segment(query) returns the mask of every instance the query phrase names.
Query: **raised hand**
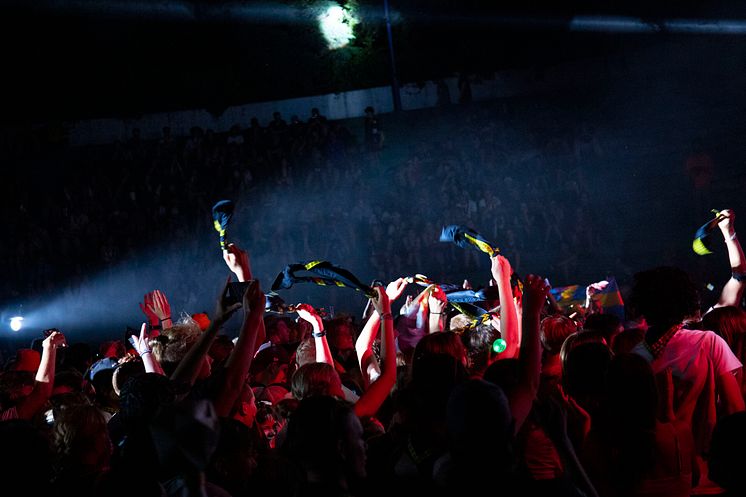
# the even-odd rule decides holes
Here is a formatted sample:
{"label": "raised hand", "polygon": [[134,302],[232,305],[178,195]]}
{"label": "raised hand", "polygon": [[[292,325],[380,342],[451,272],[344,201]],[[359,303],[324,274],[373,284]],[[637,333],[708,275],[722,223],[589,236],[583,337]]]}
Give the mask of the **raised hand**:
{"label": "raised hand", "polygon": [[309,323],[316,329],[322,327],[322,319],[317,312],[311,305],[302,303],[295,306],[296,311],[301,319]]}
{"label": "raised hand", "polygon": [[389,283],[386,288],[386,293],[388,297],[390,302],[392,302],[399,298],[408,284],[407,278],[398,278],[398,279]]}
{"label": "raised hand", "polygon": [[260,312],[263,316],[266,302],[265,296],[261,289],[260,284],[258,280],[251,280],[251,282],[248,286],[243,296],[242,300],[245,314]]}
{"label": "raised hand", "polygon": [[155,290],[144,295],[144,302],[139,305],[143,313],[147,316],[149,321],[152,326],[158,326],[163,321],[169,321],[171,318],[171,309],[168,300],[163,292],[159,290]]}
{"label": "raised hand", "polygon": [[242,305],[241,303],[228,304],[228,291],[230,280],[230,275],[227,279],[216,305],[215,314],[212,321],[217,327],[225,323]]}
{"label": "raised hand", "polygon": [[63,334],[56,330],[50,333],[43,341],[42,344],[43,348],[48,349],[52,349],[63,348],[67,346],[66,340]]}
{"label": "raised hand", "polygon": [[389,296],[388,296],[386,291],[384,291],[383,287],[378,286],[373,288],[376,292],[378,296],[371,298],[371,302],[378,314],[382,317],[386,314],[390,314],[391,309]]}
{"label": "raised hand", "polygon": [[491,257],[491,272],[494,279],[498,283],[502,281],[509,281],[512,274],[512,268],[507,258],[501,255],[496,255],[493,257]]}
{"label": "raised hand", "polygon": [[430,314],[443,314],[443,313],[447,306],[447,298],[444,291],[438,286],[434,285],[431,291],[428,296],[428,306]]}
{"label": "raised hand", "polygon": [[230,243],[223,252],[223,257],[226,264],[231,271],[236,277],[239,282],[247,281],[253,278],[252,277],[248,253],[233,243]]}
{"label": "raised hand", "polygon": [[550,287],[542,277],[535,275],[528,275],[524,281],[523,296],[523,305],[524,315],[533,312],[539,314],[544,307]]}
{"label": "raised hand", "polygon": [[729,237],[735,234],[735,212],[730,209],[726,209],[719,212],[718,215],[724,218],[718,223],[719,228],[725,237]]}
{"label": "raised hand", "polygon": [[594,295],[603,291],[609,284],[609,281],[604,280],[597,282],[593,283],[587,286],[586,291],[586,296],[589,298]]}
{"label": "raised hand", "polygon": [[146,353],[150,353],[150,347],[148,343],[147,328],[147,323],[142,323],[141,330],[139,336],[135,335],[131,335],[132,342],[134,347],[137,354],[141,356]]}

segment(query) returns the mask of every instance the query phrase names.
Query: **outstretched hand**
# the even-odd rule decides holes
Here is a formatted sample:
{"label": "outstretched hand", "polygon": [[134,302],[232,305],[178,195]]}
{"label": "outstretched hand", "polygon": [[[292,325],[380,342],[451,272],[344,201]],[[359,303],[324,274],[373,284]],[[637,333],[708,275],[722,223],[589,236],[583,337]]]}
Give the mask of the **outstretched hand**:
{"label": "outstretched hand", "polygon": [[142,356],[145,353],[150,351],[150,347],[148,343],[147,328],[147,323],[142,323],[141,330],[139,336],[135,335],[131,335],[133,345],[138,355]]}
{"label": "outstretched hand", "polygon": [[718,224],[719,227],[724,236],[729,237],[735,233],[735,212],[729,208],[719,212],[718,215],[724,217]]}
{"label": "outstretched hand", "polygon": [[398,278],[398,279],[389,283],[386,288],[386,293],[391,303],[392,302],[399,298],[408,284],[407,278]]}
{"label": "outstretched hand", "polygon": [[309,323],[314,327],[318,326],[320,327],[322,323],[322,319],[319,315],[317,311],[309,304],[302,303],[295,306],[295,309],[298,314],[300,318]]}
{"label": "outstretched hand", "polygon": [[139,305],[142,311],[147,317],[151,325],[155,326],[159,325],[161,321],[171,319],[171,309],[168,300],[163,292],[159,290],[154,290],[144,296],[144,302]]}
{"label": "outstretched hand", "polygon": [[532,274],[527,276],[524,282],[523,293],[523,303],[524,315],[532,312],[539,314],[544,307],[550,287],[542,277]]}
{"label": "outstretched hand", "polygon": [[601,292],[609,285],[609,281],[603,280],[598,282],[592,283],[586,287],[586,296],[589,298],[596,294]]}
{"label": "outstretched hand", "polygon": [[241,282],[251,280],[252,278],[248,253],[233,243],[229,243],[223,253],[223,257],[225,262],[228,267],[236,276],[237,280]]}
{"label": "outstretched hand", "polygon": [[64,335],[58,330],[53,331],[43,340],[42,345],[44,349],[50,349],[63,348],[67,346],[66,340]]}
{"label": "outstretched hand", "polygon": [[493,257],[491,257],[491,272],[493,277],[496,282],[499,282],[509,280],[512,274],[512,268],[508,259],[501,255],[496,255]]}
{"label": "outstretched hand", "polygon": [[242,298],[244,312],[246,315],[259,312],[263,315],[266,303],[266,297],[262,291],[258,280],[251,280],[250,284],[248,285]]}
{"label": "outstretched hand", "polygon": [[215,315],[212,321],[217,327],[225,323],[243,304],[239,303],[229,304],[228,292],[229,284],[231,280],[230,276],[228,277],[216,304]]}
{"label": "outstretched hand", "polygon": [[381,286],[373,287],[377,294],[377,296],[370,299],[373,306],[380,316],[382,316],[385,314],[390,314],[391,310],[390,300],[388,295],[386,291]]}
{"label": "outstretched hand", "polygon": [[448,303],[446,294],[439,286],[433,285],[428,297],[428,306],[430,314],[442,314],[446,308]]}

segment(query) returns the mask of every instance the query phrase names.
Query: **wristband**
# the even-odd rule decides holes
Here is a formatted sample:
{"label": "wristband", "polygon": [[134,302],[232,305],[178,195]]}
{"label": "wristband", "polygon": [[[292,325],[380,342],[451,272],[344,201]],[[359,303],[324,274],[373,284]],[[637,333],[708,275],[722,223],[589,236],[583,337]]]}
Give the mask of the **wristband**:
{"label": "wristband", "polygon": [[729,239],[728,240],[732,241],[736,239],[737,238],[737,234],[735,232],[727,238]]}
{"label": "wristband", "polygon": [[731,277],[734,279],[739,282],[743,282],[746,278],[746,272],[739,272],[733,271]]}
{"label": "wristband", "polygon": [[380,317],[380,319],[384,320],[387,319],[393,319],[391,312],[389,312],[382,314]]}
{"label": "wristband", "polygon": [[441,312],[430,312],[430,314],[440,315],[443,313]]}
{"label": "wristband", "polygon": [[149,349],[144,351],[143,351],[138,354],[141,356],[148,354],[151,354],[152,352],[153,351]]}
{"label": "wristband", "polygon": [[313,338],[321,338],[326,336],[326,332],[327,331],[323,330],[317,333],[315,332],[312,333]]}

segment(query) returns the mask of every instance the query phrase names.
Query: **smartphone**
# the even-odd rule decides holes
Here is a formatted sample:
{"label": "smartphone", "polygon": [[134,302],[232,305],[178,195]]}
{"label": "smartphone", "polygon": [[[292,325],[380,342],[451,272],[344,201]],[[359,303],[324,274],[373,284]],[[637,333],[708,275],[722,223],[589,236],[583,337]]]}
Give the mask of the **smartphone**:
{"label": "smartphone", "polygon": [[252,284],[253,280],[251,280],[244,282],[230,282],[228,286],[227,299],[228,306],[236,303],[240,303],[243,301],[243,297],[248,287]]}

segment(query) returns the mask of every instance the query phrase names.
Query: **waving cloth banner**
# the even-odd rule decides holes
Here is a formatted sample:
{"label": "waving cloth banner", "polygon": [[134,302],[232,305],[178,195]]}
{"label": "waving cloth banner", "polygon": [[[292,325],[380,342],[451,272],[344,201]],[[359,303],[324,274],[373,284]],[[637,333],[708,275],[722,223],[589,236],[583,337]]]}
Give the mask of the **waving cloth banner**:
{"label": "waving cloth banner", "polygon": [[[310,261],[312,262],[291,264],[285,267],[283,271],[276,278],[271,288],[273,292],[282,289],[289,289],[296,283],[310,282],[322,286],[332,286],[352,288],[363,293],[370,298],[374,298],[377,294],[373,288],[362,283],[350,272],[342,268],[337,267],[326,261]],[[297,276],[298,272],[309,272],[313,274],[312,276]]]}
{"label": "waving cloth banner", "polygon": [[[442,228],[442,230],[439,241],[444,242],[451,242],[462,248],[474,247],[478,250],[487,254],[491,257],[500,254],[500,249],[489,242],[481,235],[473,229],[460,225],[450,225]],[[511,276],[511,284],[522,292],[523,288],[523,283],[520,277],[514,272]]]}
{"label": "waving cloth banner", "polygon": [[443,227],[439,241],[444,242],[452,242],[462,248],[466,248],[472,246],[492,257],[500,253],[500,250],[492,245],[487,240],[474,230],[460,225],[451,225]]}
{"label": "waving cloth banner", "polygon": [[476,291],[472,290],[459,290],[450,292],[446,291],[448,302],[461,303],[471,303],[487,301],[498,300],[499,298],[497,287],[488,287]]}
{"label": "waving cloth banner", "polygon": [[697,230],[692,246],[694,252],[700,255],[712,254],[712,249],[710,237],[711,233],[718,227],[718,223],[725,218],[718,210],[711,210],[717,216],[703,225]]}
{"label": "waving cloth banner", "polygon": [[226,250],[226,233],[227,227],[233,215],[234,209],[234,203],[229,200],[221,200],[215,204],[212,208],[213,225],[215,229],[219,234],[220,238],[220,244],[221,250]]}

